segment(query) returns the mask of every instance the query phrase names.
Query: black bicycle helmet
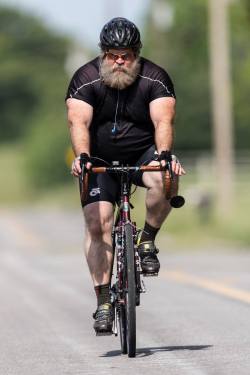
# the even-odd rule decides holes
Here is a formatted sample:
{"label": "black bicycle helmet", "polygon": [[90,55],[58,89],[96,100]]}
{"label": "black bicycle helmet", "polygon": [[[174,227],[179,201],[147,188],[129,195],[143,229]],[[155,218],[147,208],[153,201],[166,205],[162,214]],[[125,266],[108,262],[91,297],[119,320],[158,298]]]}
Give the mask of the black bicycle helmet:
{"label": "black bicycle helmet", "polygon": [[140,38],[140,33],[136,25],[127,19],[120,17],[111,19],[107,24],[105,24],[100,34],[100,41],[99,45],[104,51],[110,48],[117,48],[121,49],[126,48],[132,48],[135,52],[139,52],[139,51],[142,46]]}

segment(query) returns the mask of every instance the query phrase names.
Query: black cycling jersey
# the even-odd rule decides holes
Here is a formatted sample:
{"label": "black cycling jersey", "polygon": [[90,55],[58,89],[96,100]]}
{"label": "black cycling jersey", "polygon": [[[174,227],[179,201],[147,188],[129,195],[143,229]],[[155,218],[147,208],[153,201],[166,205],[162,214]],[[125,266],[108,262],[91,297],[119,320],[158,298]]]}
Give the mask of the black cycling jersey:
{"label": "black cycling jersey", "polygon": [[93,118],[90,127],[91,151],[91,155],[100,157],[108,161],[115,160],[129,163],[135,160],[152,145],[154,144],[154,126],[150,117],[149,110],[149,103],[154,100],[161,97],[175,97],[174,86],[169,76],[165,70],[148,60],[142,57],[140,58],[141,68],[139,75],[133,84],[122,90],[114,89],[109,87],[103,83],[99,73],[100,58],[97,57],[76,71],[70,83],[67,93],[66,99],[70,98],[74,98],[85,101],[93,107]]}

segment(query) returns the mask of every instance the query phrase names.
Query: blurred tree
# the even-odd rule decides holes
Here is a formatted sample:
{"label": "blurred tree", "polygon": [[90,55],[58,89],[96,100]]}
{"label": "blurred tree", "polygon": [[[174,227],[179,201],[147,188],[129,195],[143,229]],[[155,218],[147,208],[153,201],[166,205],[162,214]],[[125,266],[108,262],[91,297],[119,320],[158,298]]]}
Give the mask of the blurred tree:
{"label": "blurred tree", "polygon": [[250,23],[250,4],[249,0],[239,0],[242,2],[243,8],[246,13],[247,19],[248,19],[248,23]]}
{"label": "blurred tree", "polygon": [[26,158],[25,168],[31,186],[48,186],[69,179],[64,159],[69,140],[65,123],[64,98],[68,80],[64,67],[70,43],[68,39],[57,35],[48,29],[38,19],[9,8],[0,7],[0,84],[1,88],[0,95],[0,142],[25,142]]}
{"label": "blurred tree", "polygon": [[[67,79],[62,62],[66,59],[68,41],[64,38],[56,36],[50,31],[46,29],[38,19],[32,17],[21,13],[12,9],[1,7],[0,8],[0,84],[1,88],[0,97],[0,142],[7,141],[16,140],[25,135],[32,124],[33,119],[39,109],[49,102],[50,103],[53,96],[55,101],[62,99],[63,95],[63,87]],[[54,96],[55,92],[55,78],[58,82],[59,76],[62,90],[60,93],[61,98]]]}
{"label": "blurred tree", "polygon": [[[153,9],[149,16],[149,20],[146,30],[146,37],[144,41],[144,49],[147,56],[160,65],[166,68],[174,82],[177,95],[177,115],[176,120],[177,124],[176,129],[177,134],[176,141],[176,148],[187,149],[202,149],[211,147],[211,135],[209,101],[208,52],[208,32],[207,25],[208,23],[206,1],[202,0],[164,0],[154,0],[152,3]],[[165,5],[166,22],[164,28],[162,23],[159,24],[159,13],[163,18],[164,6]],[[160,5],[160,11],[156,10]]]}
{"label": "blurred tree", "polygon": [[234,105],[235,123],[236,145],[238,149],[249,149],[250,129],[249,123],[250,115],[250,109],[248,100],[250,89],[250,51],[249,47],[250,33],[250,5],[249,0],[241,0],[237,2],[233,2],[231,6],[231,19],[232,29],[231,33],[232,39],[232,60]]}
{"label": "blurred tree", "polygon": [[30,182],[33,187],[42,189],[65,182],[72,182],[72,180],[67,166],[65,160],[65,154],[69,145],[69,137],[68,137],[64,111],[59,107],[54,111],[49,111],[44,113],[37,117],[29,134],[26,143],[27,147],[26,162],[26,170]]}
{"label": "blurred tree", "polygon": [[[146,23],[144,43],[144,51],[147,56],[160,65],[166,68],[174,82],[177,94],[176,147],[183,150],[196,150],[211,149],[212,140],[209,63],[208,38],[208,0],[152,0],[152,7]],[[250,116],[250,108],[247,101],[250,85],[250,51],[248,47],[250,34],[249,0],[240,0],[231,3],[231,12],[232,65],[233,69],[234,85],[233,92],[235,120],[236,126],[235,130],[236,144],[238,148],[246,148],[250,134],[250,128],[248,124]]]}

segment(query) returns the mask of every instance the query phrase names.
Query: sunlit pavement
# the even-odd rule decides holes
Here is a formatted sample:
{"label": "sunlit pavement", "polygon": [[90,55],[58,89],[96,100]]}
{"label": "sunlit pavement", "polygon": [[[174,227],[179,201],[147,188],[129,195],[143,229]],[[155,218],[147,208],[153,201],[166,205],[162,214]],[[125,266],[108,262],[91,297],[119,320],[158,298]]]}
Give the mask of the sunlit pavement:
{"label": "sunlit pavement", "polygon": [[119,353],[119,338],[111,337],[95,337],[92,327],[92,313],[95,309],[95,299],[83,253],[83,223],[80,211],[40,210],[29,210],[21,209],[13,211],[2,209],[0,213],[0,291],[1,295],[0,314],[1,335],[0,348],[0,374],[9,375],[76,374],[128,374],[130,370],[135,374],[186,374],[194,375],[199,374],[250,374],[250,252],[240,250],[227,252],[214,249],[198,252],[175,253],[161,249],[161,272],[159,278],[145,278],[147,293],[142,296],[141,306],[137,309],[137,359],[129,359]]}

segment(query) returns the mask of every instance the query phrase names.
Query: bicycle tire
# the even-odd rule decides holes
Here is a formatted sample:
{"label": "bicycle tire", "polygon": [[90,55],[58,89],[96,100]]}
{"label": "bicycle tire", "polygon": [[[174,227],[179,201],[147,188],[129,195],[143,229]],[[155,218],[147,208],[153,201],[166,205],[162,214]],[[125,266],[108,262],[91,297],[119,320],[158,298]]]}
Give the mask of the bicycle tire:
{"label": "bicycle tire", "polygon": [[122,354],[126,354],[128,353],[127,348],[127,333],[126,318],[126,314],[124,305],[120,305],[119,308],[118,312],[119,326],[120,339],[121,349]]}
{"label": "bicycle tire", "polygon": [[133,229],[130,223],[126,223],[124,228],[125,232],[125,246],[126,272],[127,284],[127,288],[125,296],[126,321],[127,331],[127,348],[129,357],[135,357],[136,351],[136,294],[135,271],[135,257],[134,248]]}

